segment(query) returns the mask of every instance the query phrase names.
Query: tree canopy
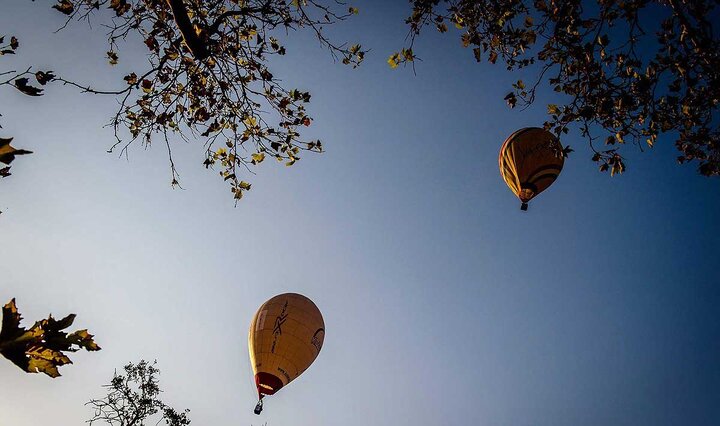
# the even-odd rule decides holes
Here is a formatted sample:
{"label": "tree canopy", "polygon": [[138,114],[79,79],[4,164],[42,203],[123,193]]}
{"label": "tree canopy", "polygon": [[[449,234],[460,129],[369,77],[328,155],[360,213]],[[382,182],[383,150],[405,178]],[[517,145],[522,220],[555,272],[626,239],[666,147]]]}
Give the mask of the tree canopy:
{"label": "tree canopy", "polygon": [[[53,7],[67,16],[68,21],[99,19],[109,26],[107,56],[111,65],[118,64],[124,48],[136,50],[139,46],[125,41],[128,36],[140,36],[149,59],[149,66],[124,76],[123,89],[106,91],[97,90],[60,78],[56,80],[79,87],[90,93],[118,95],[121,100],[120,107],[111,121],[117,144],[124,149],[136,140],[146,144],[159,137],[168,148],[173,185],[179,184],[170,148],[170,136],[186,139],[197,136],[207,139],[205,166],[221,165],[221,176],[230,183],[235,198],[239,199],[252,185],[240,179],[241,171],[272,157],[290,166],[299,160],[301,151],[323,151],[321,140],[304,140],[300,129],[311,125],[312,119],[305,107],[312,97],[308,92],[284,86],[270,69],[269,57],[286,55],[281,36],[290,30],[304,29],[314,32],[319,43],[344,64],[356,66],[362,62],[365,52],[360,45],[336,44],[324,35],[323,27],[346,19],[358,11],[354,8],[345,6],[341,2],[244,0],[150,0],[138,1],[116,0],[59,0]],[[129,130],[129,137],[124,137],[123,130]],[[107,8],[111,13],[100,13]]]}
{"label": "tree canopy", "polygon": [[[624,146],[631,142],[641,150],[654,146],[661,136],[675,139],[679,162],[694,162],[703,176],[720,175],[720,131],[716,125],[720,97],[720,57],[711,19],[716,15],[717,0],[604,0],[596,2],[534,0],[497,2],[481,0],[410,0],[409,45],[389,57],[388,65],[415,64],[414,40],[430,26],[442,33],[457,30],[463,46],[470,48],[477,62],[504,63],[506,70],[535,76],[528,82],[518,79],[504,100],[511,107],[528,107],[538,99],[539,91],[549,88],[558,93],[556,103],[548,103],[545,128],[560,136],[574,129],[587,139],[601,170],[613,174],[625,171]],[[52,81],[73,86],[85,92],[116,97],[120,104],[110,122],[115,138],[114,148],[123,153],[131,143],[150,144],[159,139],[167,148],[172,185],[180,185],[172,156],[172,140],[205,140],[204,167],[219,168],[221,177],[229,182],[234,198],[238,201],[252,185],[242,178],[269,157],[291,166],[300,159],[302,151],[322,152],[323,142],[304,138],[301,131],[314,122],[306,107],[312,97],[309,91],[288,87],[271,71],[272,60],[287,53],[283,41],[296,30],[310,31],[333,58],[353,67],[360,65],[367,52],[360,44],[336,43],[323,30],[358,13],[358,9],[336,0],[52,0],[53,8],[66,17],[65,27],[77,21],[100,22],[108,29],[108,63],[115,66],[127,52],[146,52],[148,64],[125,75],[114,89],[100,88],[55,75],[52,71],[0,71],[0,85],[12,86],[28,96],[40,96],[44,85]],[[8,166],[15,156],[30,152],[10,147],[11,138],[0,139],[0,160]],[[0,38],[0,54],[13,54],[20,43],[15,37]],[[9,175],[9,166],[0,170],[0,176]]]}
{"label": "tree canopy", "polygon": [[718,106],[720,102],[720,54],[717,48],[720,41],[713,33],[713,18],[718,1],[714,0],[602,0],[597,2],[542,0],[487,1],[483,0],[410,0],[413,12],[406,20],[410,30],[409,46],[389,57],[391,67],[414,62],[413,42],[425,28],[431,26],[443,34],[453,27],[459,30],[462,45],[470,49],[478,62],[503,63],[508,71],[526,70],[535,73],[535,80],[527,83],[519,79],[504,99],[510,107],[530,105],[536,100],[539,88],[546,84],[562,96],[562,103],[547,105],[548,119],[544,126],[559,135],[576,125],[589,142],[601,171],[621,172],[626,168],[619,147],[631,141],[641,148],[653,146],[662,134],[675,138],[679,162],[695,161],[702,176],[720,175],[720,131],[717,126]]}

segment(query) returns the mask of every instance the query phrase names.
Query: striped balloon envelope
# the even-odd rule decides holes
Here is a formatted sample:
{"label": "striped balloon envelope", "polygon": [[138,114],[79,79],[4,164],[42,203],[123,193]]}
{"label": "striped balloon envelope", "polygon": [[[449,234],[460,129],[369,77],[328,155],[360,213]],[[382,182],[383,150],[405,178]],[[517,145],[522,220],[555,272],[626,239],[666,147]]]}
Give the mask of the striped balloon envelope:
{"label": "striped balloon envelope", "polygon": [[274,394],[302,374],[314,361],[322,348],[325,332],[324,320],[317,306],[307,297],[294,293],[279,294],[270,299],[259,308],[250,325],[248,341],[250,359],[254,374],[259,400],[255,411],[258,415],[262,409],[262,400],[264,396]]}
{"label": "striped balloon envelope", "polygon": [[545,129],[533,127],[528,127],[516,131],[507,138],[500,149],[499,158],[499,166],[501,175],[512,192],[522,201],[521,210],[527,210],[528,202],[546,189],[556,180],[562,169],[564,162],[563,149],[557,137]]}

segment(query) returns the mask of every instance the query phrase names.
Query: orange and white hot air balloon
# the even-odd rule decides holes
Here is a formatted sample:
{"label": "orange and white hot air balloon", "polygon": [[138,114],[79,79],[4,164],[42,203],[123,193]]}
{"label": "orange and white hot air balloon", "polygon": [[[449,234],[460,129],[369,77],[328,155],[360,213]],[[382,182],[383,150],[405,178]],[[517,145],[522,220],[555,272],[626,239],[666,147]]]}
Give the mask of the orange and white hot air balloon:
{"label": "orange and white hot air balloon", "polygon": [[499,155],[499,166],[501,175],[508,186],[522,202],[521,209],[526,210],[530,200],[545,190],[556,180],[562,169],[564,162],[564,154],[563,149],[557,137],[545,129],[533,127],[518,130],[509,136],[501,147]]}
{"label": "orange and white hot air balloon", "polygon": [[325,327],[322,315],[316,305],[307,297],[294,293],[284,293],[276,296],[267,301],[259,308],[250,325],[248,341],[250,360],[254,372],[259,401],[255,409],[255,414],[260,414],[262,407],[262,398],[267,395],[272,395],[303,373],[314,361],[322,348],[325,332]]}

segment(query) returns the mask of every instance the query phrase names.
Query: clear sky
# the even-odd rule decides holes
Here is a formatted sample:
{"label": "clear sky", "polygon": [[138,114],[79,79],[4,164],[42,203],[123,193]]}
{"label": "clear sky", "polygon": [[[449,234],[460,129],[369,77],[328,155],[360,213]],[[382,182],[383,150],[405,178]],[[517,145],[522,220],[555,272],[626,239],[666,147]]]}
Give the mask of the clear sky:
{"label": "clear sky", "polygon": [[[174,151],[184,190],[172,190],[164,145],[131,148],[128,160],[105,152],[112,142],[111,130],[101,128],[115,108],[113,99],[82,95],[67,87],[49,86],[46,97],[31,99],[7,89],[1,91],[2,136],[15,136],[15,146],[36,151],[14,162],[13,175],[0,183],[0,298],[3,303],[15,296],[26,325],[48,314],[77,313],[76,328],[89,328],[104,350],[70,355],[75,364],[61,368],[62,378],[25,374],[9,362],[0,362],[0,426],[80,425],[93,414],[83,403],[101,395],[115,368],[140,359],[158,359],[166,403],[189,410],[194,425],[343,426],[390,425],[588,426],[621,425],[720,425],[720,375],[719,180],[699,177],[692,166],[678,166],[670,137],[644,153],[627,146],[628,171],[618,178],[599,173],[577,131],[562,139],[575,149],[556,183],[524,212],[499,176],[496,157],[502,141],[518,127],[541,125],[546,116],[544,103],[523,112],[507,109],[502,99],[518,76],[505,73],[502,66],[477,65],[454,33],[441,36],[429,31],[415,47],[422,60],[414,77],[409,69],[390,70],[385,60],[404,43],[407,2],[357,2],[361,13],[332,34],[373,49],[357,71],[335,63],[308,35],[294,35],[273,73],[293,86],[312,91],[310,136],[323,139],[327,153],[305,156],[291,169],[268,161],[250,179],[254,186],[237,208],[221,178],[203,168],[203,143],[177,143]],[[268,401],[260,418],[252,413],[256,398],[247,351],[247,329],[257,307],[275,294],[292,291],[311,297],[323,313],[327,331],[322,352],[308,371]],[[0,7],[0,33],[20,36],[19,56],[0,61],[4,70],[34,63],[68,77],[114,87],[133,61],[108,68],[102,27],[77,24],[55,35],[63,19],[44,2],[3,1]]]}

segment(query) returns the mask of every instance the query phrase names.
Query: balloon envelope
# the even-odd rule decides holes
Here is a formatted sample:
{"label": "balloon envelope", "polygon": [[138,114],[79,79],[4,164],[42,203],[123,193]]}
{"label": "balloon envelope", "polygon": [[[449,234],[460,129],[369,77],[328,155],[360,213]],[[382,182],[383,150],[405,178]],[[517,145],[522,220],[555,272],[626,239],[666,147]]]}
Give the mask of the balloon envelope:
{"label": "balloon envelope", "polygon": [[319,354],[324,340],[325,328],[321,313],[314,303],[303,295],[291,293],[274,296],[260,307],[254,317],[250,326],[248,339],[249,353],[259,397],[273,394],[296,378],[308,368]]}
{"label": "balloon envelope", "polygon": [[549,187],[555,181],[563,167],[564,159],[560,142],[553,134],[542,128],[531,127],[518,130],[508,137],[503,144],[499,154],[499,166],[501,175],[508,186],[523,203],[523,208],[526,208],[526,203]]}

